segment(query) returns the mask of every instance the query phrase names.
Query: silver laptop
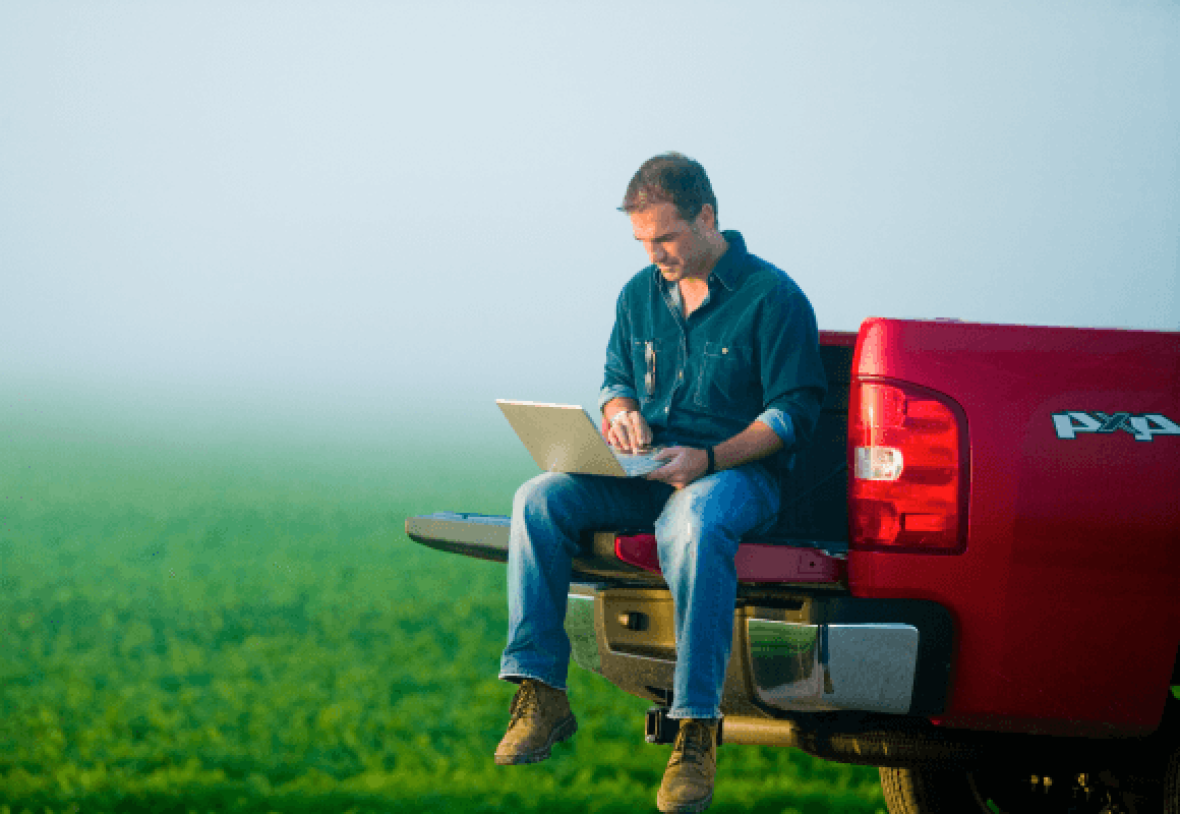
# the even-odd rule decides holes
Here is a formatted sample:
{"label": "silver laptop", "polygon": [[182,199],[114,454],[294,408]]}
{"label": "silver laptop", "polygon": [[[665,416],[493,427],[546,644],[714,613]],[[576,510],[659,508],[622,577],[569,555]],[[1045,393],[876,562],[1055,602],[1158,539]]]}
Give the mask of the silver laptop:
{"label": "silver laptop", "polygon": [[540,468],[547,471],[629,477],[642,476],[663,466],[667,461],[652,459],[659,448],[650,448],[634,454],[616,450],[605,440],[587,412],[580,406],[538,403],[497,399],[496,402]]}

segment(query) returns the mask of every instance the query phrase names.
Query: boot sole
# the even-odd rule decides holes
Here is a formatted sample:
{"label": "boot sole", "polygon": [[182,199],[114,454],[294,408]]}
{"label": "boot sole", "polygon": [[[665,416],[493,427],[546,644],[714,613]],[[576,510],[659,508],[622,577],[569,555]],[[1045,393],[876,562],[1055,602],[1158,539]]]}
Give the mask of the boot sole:
{"label": "boot sole", "polygon": [[704,811],[711,805],[713,794],[711,791],[706,797],[699,800],[686,803],[669,804],[662,800],[657,799],[657,807],[662,814],[698,814]]}
{"label": "boot sole", "polygon": [[540,748],[531,752],[511,754],[495,754],[495,761],[496,765],[520,765],[540,762],[550,757],[552,747],[558,743],[570,739],[577,731],[576,719],[572,716],[554,727],[546,744]]}

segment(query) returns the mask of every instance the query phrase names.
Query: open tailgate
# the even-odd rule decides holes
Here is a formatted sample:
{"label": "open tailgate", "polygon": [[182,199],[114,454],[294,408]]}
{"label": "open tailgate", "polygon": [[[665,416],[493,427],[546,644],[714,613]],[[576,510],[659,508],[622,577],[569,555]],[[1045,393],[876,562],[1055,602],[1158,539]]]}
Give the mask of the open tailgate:
{"label": "open tailgate", "polygon": [[[769,538],[753,538],[742,543],[735,561],[739,582],[754,583],[842,585],[846,582],[846,559],[842,553],[824,550],[811,541],[798,541],[794,544]],[[443,551],[496,562],[507,562],[510,518],[504,516],[454,512],[438,512],[428,515],[411,517],[406,520],[406,534],[417,543]],[[574,558],[573,580],[609,578],[662,584],[654,535],[649,532],[629,533],[611,530],[589,534],[582,542],[583,554]]]}

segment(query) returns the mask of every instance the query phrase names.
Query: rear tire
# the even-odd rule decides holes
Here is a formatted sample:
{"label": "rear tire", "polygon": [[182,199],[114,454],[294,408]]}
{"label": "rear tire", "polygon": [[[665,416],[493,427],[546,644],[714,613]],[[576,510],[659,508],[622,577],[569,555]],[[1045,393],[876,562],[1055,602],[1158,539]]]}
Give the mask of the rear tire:
{"label": "rear tire", "polygon": [[[1158,730],[1140,740],[1117,743],[1114,750],[1074,753],[1074,757],[1052,754],[1052,746],[1040,746],[1041,756],[1034,750],[1020,749],[1010,753],[1009,761],[980,761],[971,769],[935,768],[928,764],[901,768],[880,768],[884,797],[891,814],[1026,814],[1158,814],[1180,814],[1180,699],[1169,697]],[[1042,759],[1057,768],[1045,768]]]}
{"label": "rear tire", "polygon": [[1180,814],[1180,744],[1172,748],[1169,754],[1162,787],[1163,803],[1162,814]]}
{"label": "rear tire", "polygon": [[915,768],[883,768],[879,770],[885,800],[890,814],[928,814],[932,812],[961,812],[967,814],[978,812],[992,812],[972,793],[966,772],[949,769]]}
{"label": "rear tire", "polygon": [[[1154,804],[1150,803],[1153,793],[1145,797],[1132,791],[1132,784],[1123,783],[1109,772],[1094,774],[1057,774],[1056,778],[1036,776],[1011,766],[1001,770],[985,769],[975,771],[910,767],[912,768],[880,768],[883,792],[890,814],[1143,814],[1160,811],[1158,796]],[[1163,809],[1166,814],[1180,814],[1176,793],[1177,775],[1180,771],[1180,760],[1174,759],[1169,769],[1170,789]]]}

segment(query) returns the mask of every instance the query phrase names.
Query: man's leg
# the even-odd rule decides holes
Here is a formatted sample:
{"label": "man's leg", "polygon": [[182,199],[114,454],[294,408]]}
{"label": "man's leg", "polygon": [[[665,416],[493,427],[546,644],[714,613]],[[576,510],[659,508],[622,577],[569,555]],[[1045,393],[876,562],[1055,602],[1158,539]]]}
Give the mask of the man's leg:
{"label": "man's leg", "polygon": [[741,536],[772,524],[780,506],[779,484],[762,467],[749,465],[703,477],[672,495],[655,526],[662,571],[673,596],[677,657],[670,717],[681,719],[681,729],[657,800],[664,812],[700,812],[711,802],[715,764],[715,742],[722,692],[730,653],[737,584],[735,558]]}
{"label": "man's leg", "polygon": [[578,543],[584,531],[650,525],[658,515],[673,488],[651,480],[549,473],[532,478],[517,491],[514,501],[509,546],[508,579],[509,621],[508,643],[502,656],[500,678],[522,684],[513,705],[509,731],[495,753],[497,763],[535,762],[548,756],[552,744],[573,734],[576,727],[564,693],[571,647],[564,626],[573,556],[578,553]]}
{"label": "man's leg", "polygon": [[563,627],[573,558],[579,551],[579,540],[587,530],[650,526],[659,514],[672,488],[658,482],[600,476],[545,473],[526,482],[515,494],[509,542],[508,579],[509,624],[508,643],[502,656],[500,677],[507,680],[532,678],[558,689],[565,689],[571,645]]}

